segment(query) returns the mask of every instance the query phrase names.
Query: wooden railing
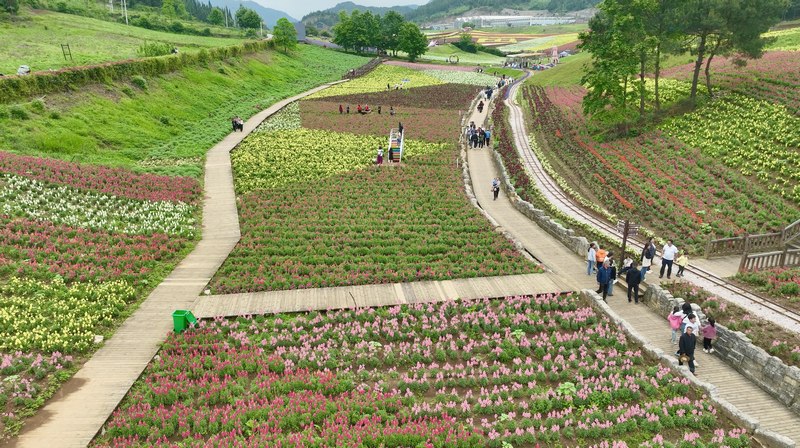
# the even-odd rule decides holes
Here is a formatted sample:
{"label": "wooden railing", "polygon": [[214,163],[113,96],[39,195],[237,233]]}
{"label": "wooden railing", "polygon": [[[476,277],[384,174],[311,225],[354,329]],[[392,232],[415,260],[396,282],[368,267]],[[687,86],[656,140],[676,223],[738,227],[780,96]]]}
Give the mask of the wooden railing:
{"label": "wooden railing", "polygon": [[345,75],[343,75],[342,79],[351,79],[359,77],[364,75],[370,72],[382,62],[382,60],[380,57],[376,57],[364,65],[356,69],[352,69],[348,71]]}
{"label": "wooden railing", "polygon": [[726,238],[708,241],[705,253],[705,258],[709,258],[730,255],[740,254],[744,253],[745,241],[745,237],[735,237],[731,238]]}
{"label": "wooden railing", "polygon": [[742,258],[738,272],[754,271],[779,267],[789,267],[800,266],[800,249],[788,249],[788,247],[783,250],[779,251],[756,254],[745,254]]}
{"label": "wooden railing", "polygon": [[749,235],[742,237],[725,238],[709,241],[706,250],[705,257],[709,258],[730,255],[734,255],[755,252],[762,252],[772,250],[780,250],[783,246],[783,232],[776,232],[765,234]]}
{"label": "wooden railing", "polygon": [[800,219],[799,219],[782,230],[783,235],[782,238],[784,243],[787,243],[799,237],[800,237]]}

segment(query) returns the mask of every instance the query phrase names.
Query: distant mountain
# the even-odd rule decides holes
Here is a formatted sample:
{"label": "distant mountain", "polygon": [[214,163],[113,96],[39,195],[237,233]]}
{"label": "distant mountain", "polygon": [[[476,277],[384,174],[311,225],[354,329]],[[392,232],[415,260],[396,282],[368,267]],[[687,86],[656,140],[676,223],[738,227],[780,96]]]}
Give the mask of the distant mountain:
{"label": "distant mountain", "polygon": [[240,5],[255,11],[262,17],[266,26],[270,28],[274,27],[278,19],[285,17],[293,23],[299,22],[297,20],[285,12],[265,7],[253,1],[248,0],[244,1],[234,0],[210,0],[210,2],[213,6],[222,7],[228,7],[232,14],[234,14]]}
{"label": "distant mountain", "polygon": [[370,11],[373,14],[383,15],[389,11],[392,10],[402,15],[406,15],[418,7],[417,5],[398,6],[388,7],[377,7],[357,5],[351,1],[345,1],[325,10],[313,12],[303,17],[300,21],[306,26],[311,25],[320,29],[327,29],[338,23],[338,16],[340,11],[345,11],[350,14],[355,10],[362,12]]}

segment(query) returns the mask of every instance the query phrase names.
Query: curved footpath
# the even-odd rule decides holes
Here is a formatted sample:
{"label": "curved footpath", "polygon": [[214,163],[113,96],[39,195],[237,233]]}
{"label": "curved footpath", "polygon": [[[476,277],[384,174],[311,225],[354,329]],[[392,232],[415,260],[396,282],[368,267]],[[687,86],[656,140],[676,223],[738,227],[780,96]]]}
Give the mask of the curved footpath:
{"label": "curved footpath", "polygon": [[[594,290],[597,286],[592,277],[586,275],[586,264],[582,257],[569,250],[516,209],[502,194],[498,201],[493,201],[489,187],[491,179],[499,175],[493,162],[491,151],[484,149],[468,149],[468,162],[476,196],[483,209],[501,226],[554,272],[567,277],[562,279],[565,283],[582,286]],[[696,358],[698,363],[697,378],[714,386],[720,396],[736,406],[741,411],[758,420],[762,428],[773,431],[800,444],[800,417],[736,371],[715,355],[703,353],[698,347]],[[633,328],[640,336],[666,353],[674,353],[675,347],[670,340],[670,330],[665,316],[660,316],[643,304],[636,305],[627,303],[625,288],[616,287],[614,296],[608,298],[608,305]],[[514,127],[515,142],[527,142],[527,135],[524,128]],[[479,126],[485,121],[485,114],[475,113],[471,119]],[[510,98],[515,98],[512,90]],[[514,100],[506,100],[507,104]]]}
{"label": "curved footpath", "polygon": [[[618,232],[610,232],[597,226],[597,218],[576,213],[574,202],[570,196],[564,192],[545,170],[537,156],[531,148],[522,107],[517,103],[516,98],[520,83],[516,83],[510,88],[508,94],[509,121],[512,128],[515,146],[526,170],[539,189],[547,199],[562,212],[582,223],[593,227],[615,240],[621,241],[622,235]],[[710,260],[700,259],[693,259],[686,272],[685,279],[706,290],[733,303],[738,304],[757,316],[770,321],[791,331],[800,332],[800,321],[790,319],[774,309],[766,307],[757,301],[749,298],[750,294],[745,291],[741,294],[737,294],[723,287],[727,282],[723,279],[736,274],[741,256],[734,256]],[[697,274],[695,268],[707,271],[715,278],[706,278]],[[659,279],[651,274],[648,283],[659,283]],[[629,239],[629,243],[642,247],[643,243]]]}
{"label": "curved footpath", "polygon": [[250,118],[244,125],[244,132],[233,132],[207,152],[205,165],[202,238],[195,248],[147,298],[113,335],[33,418],[28,421],[22,433],[10,446],[38,448],[47,447],[84,447],[89,444],[158,350],[160,344],[172,327],[171,314],[175,309],[189,309],[240,238],[238,215],[229,152],[263,121],[289,103],[339,82],[324,85],[279,102]]}

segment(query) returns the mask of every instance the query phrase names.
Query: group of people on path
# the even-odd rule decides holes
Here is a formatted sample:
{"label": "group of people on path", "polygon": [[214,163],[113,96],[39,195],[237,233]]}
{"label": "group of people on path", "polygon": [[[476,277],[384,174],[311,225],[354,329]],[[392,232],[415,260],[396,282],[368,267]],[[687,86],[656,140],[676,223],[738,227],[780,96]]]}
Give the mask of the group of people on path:
{"label": "group of people on path", "polygon": [[[628,288],[628,302],[639,303],[639,286],[654,263],[656,248],[654,239],[650,238],[645,245],[639,258],[642,268],[638,269],[637,262],[629,256],[625,258],[622,268],[618,274],[614,261],[614,253],[601,248],[596,242],[590,244],[587,253],[587,276],[595,274],[599,287],[596,292],[602,294],[602,300],[607,301],[607,296],[613,296],[613,286],[618,276],[624,275]],[[671,343],[679,345],[675,355],[679,357],[679,365],[687,364],[690,371],[694,374],[698,365],[695,360],[696,337],[703,336],[703,352],[714,353],[713,342],[717,334],[714,318],[709,317],[706,325],[701,326],[698,317],[693,311],[690,303],[684,303],[682,307],[676,306],[668,318],[671,330]],[[683,277],[685,268],[688,264],[688,256],[685,251],[680,252],[671,239],[662,248],[662,263],[659,275],[661,279],[666,273],[667,279],[671,278],[673,264],[678,266],[676,277]]]}
{"label": "group of people on path", "polygon": [[[645,279],[647,273],[653,265],[656,254],[655,240],[651,237],[645,245],[639,258],[641,265],[640,270],[636,261],[628,256],[623,262],[623,266],[619,273],[614,263],[613,253],[599,247],[598,243],[594,242],[590,244],[587,253],[587,275],[596,274],[599,287],[596,293],[602,293],[603,301],[607,300],[607,296],[613,296],[613,286],[619,276],[624,275],[628,290],[628,302],[639,303],[639,286]],[[668,240],[662,249],[662,264],[659,278],[663,278],[666,270],[667,279],[671,279],[673,263],[678,266],[677,277],[683,277],[685,268],[688,264],[688,256],[685,251],[681,253],[674,244],[672,240]]]}
{"label": "group of people on path", "polygon": [[[374,110],[368,105],[364,105],[358,104],[356,108],[356,112],[363,115],[369,114]],[[350,105],[345,105],[339,104],[338,109],[340,114],[350,114],[351,112]],[[382,114],[382,106],[379,104],[375,110],[379,115]],[[390,106],[389,113],[390,116],[394,116],[396,112],[392,106]]]}
{"label": "group of people on path", "polygon": [[491,132],[489,129],[485,129],[481,127],[476,127],[474,121],[471,121],[470,124],[465,131],[469,147],[474,148],[482,148],[489,145],[491,137]]}
{"label": "group of people on path", "polygon": [[679,365],[688,364],[689,371],[695,374],[695,370],[698,364],[695,360],[695,353],[697,338],[701,334],[703,338],[703,351],[706,353],[714,353],[713,341],[717,336],[716,323],[714,318],[709,317],[706,325],[700,325],[699,320],[689,303],[685,302],[682,307],[675,306],[672,313],[668,317],[671,329],[671,343],[679,345],[675,355],[679,357]]}

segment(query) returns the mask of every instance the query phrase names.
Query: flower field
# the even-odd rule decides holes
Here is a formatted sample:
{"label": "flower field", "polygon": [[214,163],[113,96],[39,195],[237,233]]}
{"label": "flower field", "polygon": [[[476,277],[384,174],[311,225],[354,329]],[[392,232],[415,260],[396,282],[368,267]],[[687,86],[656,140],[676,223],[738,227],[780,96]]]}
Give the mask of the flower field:
{"label": "flower field", "polygon": [[138,174],[124,170],[23,156],[0,152],[0,359],[0,439],[19,431],[23,418],[32,414],[74,371],[72,356],[79,356],[79,362],[94,348],[95,335],[108,335],[133,304],[152,288],[189,249],[196,236],[200,186],[195,179]]}
{"label": "flower field", "polygon": [[499,78],[487,73],[468,72],[436,69],[434,70],[424,70],[423,73],[446,83],[453,84],[462,84],[479,86],[484,87],[488,86],[492,87],[497,85]]}
{"label": "flower field", "polygon": [[677,373],[648,359],[613,326],[575,295],[512,296],[500,301],[476,300],[280,316],[203,321],[198,328],[170,338],[107,424],[93,445],[103,447],[244,445],[310,447],[501,447],[568,446],[599,447],[749,447],[749,436],[719,415],[710,402]]}
{"label": "flower field", "polygon": [[[760,59],[749,61],[745,67],[738,67],[732,58],[714,59],[712,81],[716,86],[771,103],[784,105],[793,114],[800,115],[800,52],[794,51],[769,51]],[[686,81],[691,79],[692,63],[671,68],[663,72],[664,76],[676,78]],[[701,87],[699,91],[704,91],[705,87]]]}
{"label": "flower field", "polygon": [[800,268],[796,267],[792,268],[778,268],[760,271],[740,273],[735,276],[735,279],[753,287],[772,296],[781,297],[788,299],[787,305],[799,311],[800,311]]}
{"label": "flower field", "polygon": [[661,126],[666,132],[691,146],[698,148],[706,155],[723,161],[727,165],[742,172],[746,176],[753,175],[782,196],[800,204],[800,117],[790,114],[785,107],[737,94],[730,94],[707,104],[694,112],[671,119]]}
{"label": "flower field", "polygon": [[[346,114],[338,114],[338,107],[339,103],[316,100],[314,101],[301,101],[300,105],[303,127],[310,129],[316,129],[334,131],[333,138],[344,138],[342,133],[376,136],[385,149],[388,139],[389,129],[398,127],[398,122],[402,122],[404,127],[404,133],[407,143],[411,143],[411,149],[415,146],[413,141],[442,142],[452,142],[458,138],[460,126],[460,116],[458,110],[437,108],[422,108],[407,106],[403,107],[395,106],[396,114],[392,116],[384,110],[380,115],[375,112],[365,115],[356,113]],[[377,144],[369,147],[377,150]],[[370,104],[371,109],[378,106]],[[388,110],[388,105],[382,108]]]}
{"label": "flower field", "polygon": [[214,294],[317,287],[399,282],[535,272],[541,269],[521,256],[504,237],[492,230],[489,224],[465,198],[459,170],[452,169],[458,150],[431,143],[420,143],[416,155],[409,155],[401,167],[364,168],[355,170],[364,159],[368,165],[373,155],[372,145],[363,157],[354,149],[349,170],[327,178],[311,168],[298,169],[297,178],[283,177],[280,186],[250,191],[253,183],[241,183],[238,172],[260,171],[266,180],[272,170],[279,171],[279,165],[251,165],[238,158],[235,167],[240,194],[239,206],[242,235],[240,242],[212,279],[210,286]]}
{"label": "flower field", "polygon": [[[381,136],[348,134],[301,128],[274,133],[261,133],[247,139],[231,154],[235,177],[235,185],[238,192],[243,193],[258,189],[284,187],[293,184],[324,179],[346,171],[367,167],[373,164],[378,146],[386,148],[388,136]],[[405,156],[412,157],[416,155],[439,151],[443,145],[406,140],[404,150]]]}
{"label": "flower field", "polygon": [[443,84],[444,82],[434,77],[417,70],[408,69],[404,67],[382,64],[366,75],[344,83],[338,84],[316,93],[308,97],[308,99],[342,95],[348,95],[362,93],[379,92],[387,90],[387,83],[393,90],[397,85],[404,89],[421,87],[432,85]]}
{"label": "flower field", "polygon": [[[358,104],[369,104],[372,109],[381,104],[388,114],[389,106],[398,107],[412,107],[429,109],[434,108],[462,111],[467,108],[478,92],[477,87],[455,84],[439,84],[407,89],[339,95],[332,96],[324,98],[325,101],[351,106],[351,113],[356,112],[352,109]],[[303,103],[312,101],[300,101]],[[338,104],[336,109],[338,113]]]}
{"label": "flower field", "polygon": [[781,228],[796,218],[800,207],[770,189],[766,183],[753,182],[751,178],[727,166],[721,158],[692,147],[661,131],[648,132],[636,138],[620,139],[605,143],[596,142],[584,129],[581,115],[575,112],[581,96],[580,89],[548,88],[529,86],[523,92],[523,98],[530,109],[536,111],[529,123],[537,133],[536,144],[548,160],[580,194],[621,216],[631,216],[664,238],[673,238],[695,254],[700,253],[710,235],[730,236]]}
{"label": "flower field", "polygon": [[[553,47],[557,47],[559,51],[562,51],[564,45],[572,44],[579,41],[578,37],[578,33],[568,33],[566,34],[544,36],[498,47],[499,50],[508,53],[532,52],[541,51],[549,53]],[[573,49],[575,45],[570,45]]]}

